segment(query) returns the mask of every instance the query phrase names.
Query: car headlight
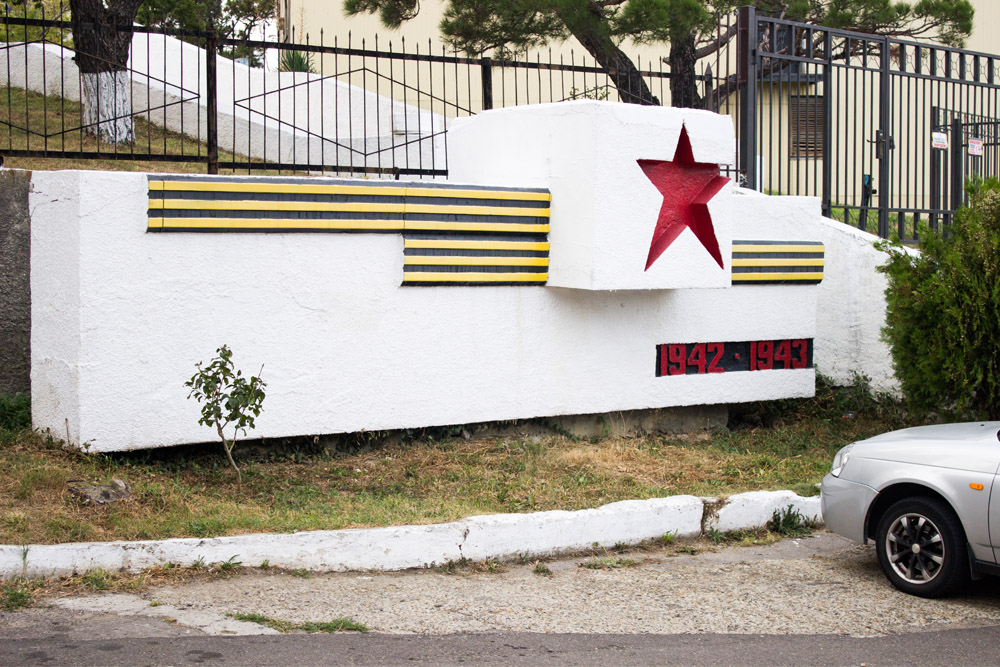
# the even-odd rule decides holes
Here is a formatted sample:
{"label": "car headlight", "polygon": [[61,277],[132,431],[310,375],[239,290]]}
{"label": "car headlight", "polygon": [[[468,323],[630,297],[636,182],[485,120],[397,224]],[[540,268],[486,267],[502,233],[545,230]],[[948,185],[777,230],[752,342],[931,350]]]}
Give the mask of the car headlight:
{"label": "car headlight", "polygon": [[847,463],[849,461],[854,444],[849,444],[838,451],[835,456],[831,468],[831,474],[835,477],[839,477],[844,467]]}

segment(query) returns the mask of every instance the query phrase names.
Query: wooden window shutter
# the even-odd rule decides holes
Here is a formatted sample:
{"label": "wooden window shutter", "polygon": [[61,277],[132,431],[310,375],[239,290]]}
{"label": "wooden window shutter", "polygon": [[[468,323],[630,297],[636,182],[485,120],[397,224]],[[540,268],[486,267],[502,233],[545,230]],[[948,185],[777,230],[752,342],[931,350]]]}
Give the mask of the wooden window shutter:
{"label": "wooden window shutter", "polygon": [[824,104],[822,96],[810,95],[790,95],[789,102],[790,148],[792,158],[823,158],[823,135],[825,124]]}

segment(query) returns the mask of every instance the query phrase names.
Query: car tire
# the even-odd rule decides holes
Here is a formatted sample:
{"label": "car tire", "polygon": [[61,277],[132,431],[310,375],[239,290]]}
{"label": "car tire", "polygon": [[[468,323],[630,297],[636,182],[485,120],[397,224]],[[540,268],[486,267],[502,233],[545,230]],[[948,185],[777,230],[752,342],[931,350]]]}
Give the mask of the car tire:
{"label": "car tire", "polygon": [[970,578],[968,554],[963,527],[954,512],[946,503],[934,498],[916,497],[898,501],[888,508],[879,520],[876,536],[876,550],[880,566],[891,583],[899,590],[919,597],[936,598],[954,594],[967,584]]}

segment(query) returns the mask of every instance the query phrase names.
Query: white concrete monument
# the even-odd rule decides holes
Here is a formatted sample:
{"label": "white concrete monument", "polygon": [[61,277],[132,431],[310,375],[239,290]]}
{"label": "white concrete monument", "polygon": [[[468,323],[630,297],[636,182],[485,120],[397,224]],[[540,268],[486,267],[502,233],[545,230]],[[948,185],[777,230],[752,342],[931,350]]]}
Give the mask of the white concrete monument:
{"label": "white concrete monument", "polygon": [[34,172],[31,200],[32,404],[34,425],[101,452],[212,441],[216,434],[197,422],[199,410],[183,383],[222,343],[231,346],[237,366],[254,373],[262,364],[269,391],[253,437],[280,437],[808,396],[813,393],[817,286],[824,273],[818,201],[802,198],[770,197],[734,187],[720,171],[734,159],[730,119],[704,112],[585,101],[490,111],[458,123],[448,140],[453,177],[447,182],[191,176],[90,172]]}

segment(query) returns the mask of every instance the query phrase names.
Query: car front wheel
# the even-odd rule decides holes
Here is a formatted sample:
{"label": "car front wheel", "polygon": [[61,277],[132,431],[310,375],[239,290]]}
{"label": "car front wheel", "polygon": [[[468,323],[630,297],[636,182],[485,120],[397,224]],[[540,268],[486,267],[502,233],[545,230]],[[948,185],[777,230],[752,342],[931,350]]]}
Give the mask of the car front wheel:
{"label": "car front wheel", "polygon": [[876,547],[879,564],[891,583],[901,591],[918,596],[931,598],[942,597],[956,592],[969,581],[969,564],[963,528],[958,518],[948,505],[936,499],[919,497],[901,500],[892,505],[881,517],[877,528]]}

